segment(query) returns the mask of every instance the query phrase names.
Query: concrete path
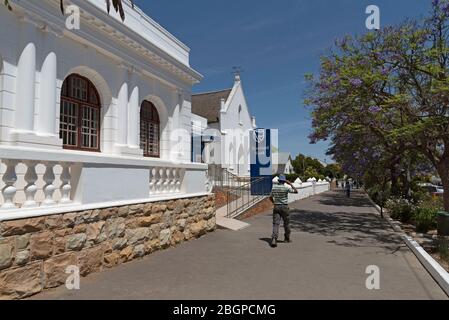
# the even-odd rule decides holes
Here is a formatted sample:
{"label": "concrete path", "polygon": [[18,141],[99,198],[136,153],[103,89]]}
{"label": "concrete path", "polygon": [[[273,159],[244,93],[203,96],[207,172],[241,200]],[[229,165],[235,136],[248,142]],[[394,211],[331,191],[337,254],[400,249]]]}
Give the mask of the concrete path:
{"label": "concrete path", "polygon": [[[271,225],[271,214],[267,213],[250,219],[251,227],[238,232],[218,230],[214,233],[176,248],[154,254],[142,260],[122,265],[111,270],[82,279],[80,291],[72,292],[60,288],[35,296],[36,299],[447,299],[447,297],[418,261],[386,223],[382,222],[366,197],[361,194],[355,194],[353,199],[346,199],[339,190],[296,202],[292,206],[293,244],[280,243],[277,249],[268,247]],[[365,271],[368,265],[377,265],[381,272],[381,291],[368,291],[365,286],[366,276]]]}

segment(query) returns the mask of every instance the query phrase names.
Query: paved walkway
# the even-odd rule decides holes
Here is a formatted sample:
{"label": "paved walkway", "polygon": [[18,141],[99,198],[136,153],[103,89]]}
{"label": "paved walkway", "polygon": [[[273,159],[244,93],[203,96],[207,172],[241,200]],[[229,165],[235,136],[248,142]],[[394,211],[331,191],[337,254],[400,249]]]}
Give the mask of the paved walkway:
{"label": "paved walkway", "polygon": [[[268,246],[272,217],[267,213],[250,219],[251,227],[238,232],[219,230],[198,240],[183,244],[179,247],[154,254],[142,260],[119,266],[111,270],[82,279],[80,291],[72,292],[59,288],[33,297],[39,299],[447,299],[447,297],[403,243],[384,222],[380,220],[367,198],[359,193],[352,199],[346,199],[340,190],[300,201],[292,205],[293,244],[282,244],[275,250]],[[381,271],[381,291],[368,291],[365,286],[366,277],[365,270],[368,265],[378,265]]]}

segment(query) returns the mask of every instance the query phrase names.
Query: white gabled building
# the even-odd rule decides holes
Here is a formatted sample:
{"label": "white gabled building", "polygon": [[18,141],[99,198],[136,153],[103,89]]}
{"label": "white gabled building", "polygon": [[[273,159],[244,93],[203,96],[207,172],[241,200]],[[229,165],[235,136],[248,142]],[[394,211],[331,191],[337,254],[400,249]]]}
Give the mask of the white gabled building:
{"label": "white gabled building", "polygon": [[196,94],[192,95],[192,112],[201,117],[207,119],[207,129],[203,134],[204,137],[214,136],[213,141],[209,140],[203,146],[203,161],[209,164],[217,165],[240,177],[248,177],[250,173],[250,135],[252,130],[256,128],[256,118],[251,115],[244,93],[240,76],[236,74],[233,88],[220,91]]}
{"label": "white gabled building", "polygon": [[291,153],[277,152],[276,152],[272,154],[273,170],[273,174],[277,175],[284,174],[294,174],[295,172],[292,163]]}

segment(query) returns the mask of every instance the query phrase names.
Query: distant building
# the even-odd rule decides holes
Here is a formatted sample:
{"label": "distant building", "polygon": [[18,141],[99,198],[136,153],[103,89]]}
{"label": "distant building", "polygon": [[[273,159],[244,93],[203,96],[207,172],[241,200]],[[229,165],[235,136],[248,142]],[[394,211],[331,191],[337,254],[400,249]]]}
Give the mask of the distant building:
{"label": "distant building", "polygon": [[[207,121],[207,128],[203,131],[203,136],[207,141],[202,140],[202,161],[209,164],[220,166],[241,177],[248,177],[250,174],[250,132],[257,127],[255,117],[251,116],[247,102],[244,93],[240,76],[236,75],[233,88],[217,91],[192,95],[192,113],[206,119]],[[194,158],[198,158],[195,152]]]}
{"label": "distant building", "polygon": [[278,152],[277,153],[273,153],[272,157],[273,165],[273,174],[279,175],[280,174],[295,174],[294,169],[292,163],[292,159],[290,153],[286,153]]}

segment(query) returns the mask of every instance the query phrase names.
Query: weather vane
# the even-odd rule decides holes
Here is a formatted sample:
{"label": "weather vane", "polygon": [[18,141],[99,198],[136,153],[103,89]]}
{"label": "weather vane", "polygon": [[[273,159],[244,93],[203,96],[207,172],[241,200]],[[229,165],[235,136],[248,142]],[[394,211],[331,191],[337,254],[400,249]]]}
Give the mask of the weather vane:
{"label": "weather vane", "polygon": [[245,72],[243,71],[245,70],[241,67],[243,66],[233,66],[232,68],[233,70],[232,75],[233,73],[236,78],[240,78],[241,73]]}

